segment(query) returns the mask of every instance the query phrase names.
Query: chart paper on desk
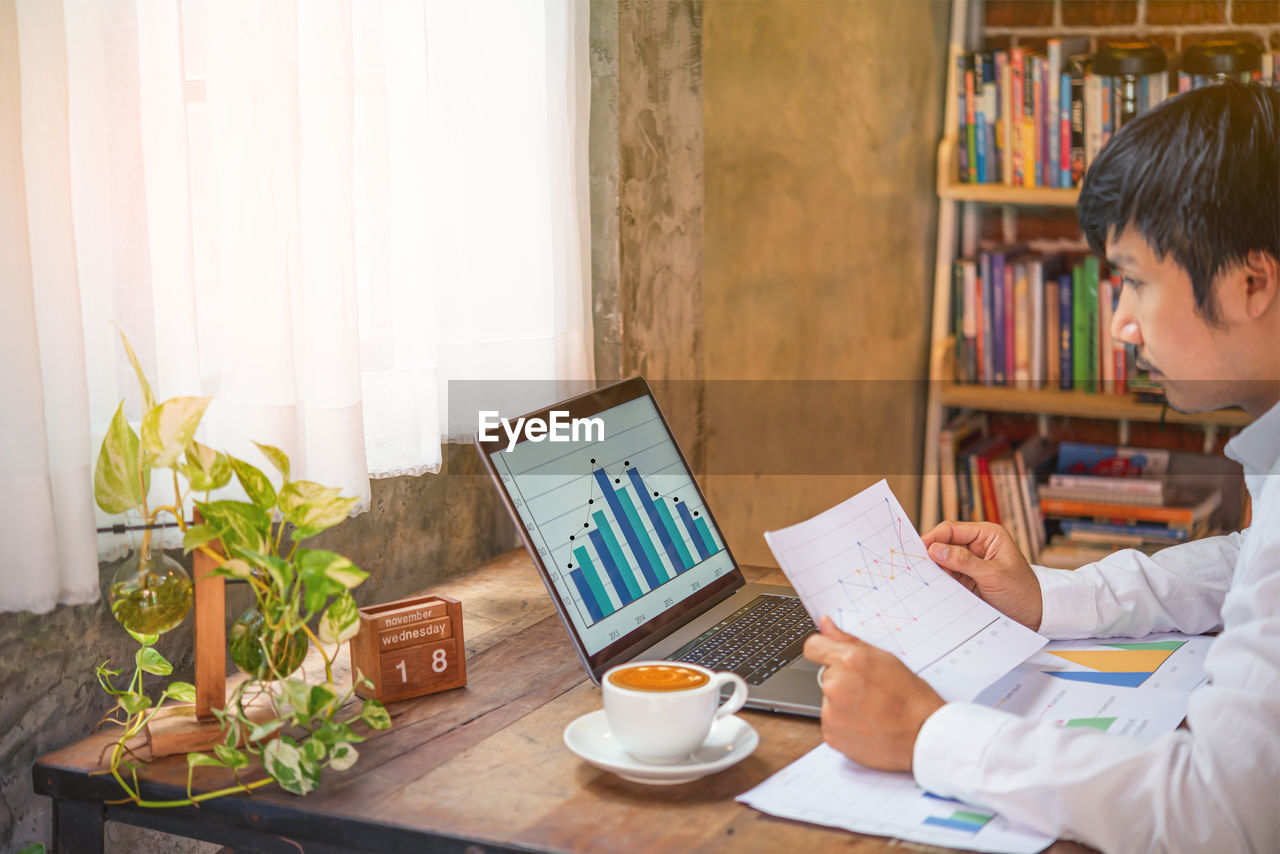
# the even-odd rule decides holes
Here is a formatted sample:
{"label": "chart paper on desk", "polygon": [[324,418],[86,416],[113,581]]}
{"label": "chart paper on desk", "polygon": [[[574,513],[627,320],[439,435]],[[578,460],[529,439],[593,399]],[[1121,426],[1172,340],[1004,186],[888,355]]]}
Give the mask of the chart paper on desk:
{"label": "chart paper on desk", "polygon": [[845,631],[896,655],[948,701],[968,701],[1046,644],[1047,640],[992,608],[934,564],[909,519],[884,479],[848,500],[804,522],[765,534],[766,541],[815,622],[826,613]]}
{"label": "chart paper on desk", "polygon": [[736,799],[776,816],[846,829],[855,832],[894,837],[930,844],[1004,854],[1034,854],[1051,844],[1054,838],[1011,822],[992,811],[930,794],[920,788],[909,774],[875,771],[859,766],[824,744]]}

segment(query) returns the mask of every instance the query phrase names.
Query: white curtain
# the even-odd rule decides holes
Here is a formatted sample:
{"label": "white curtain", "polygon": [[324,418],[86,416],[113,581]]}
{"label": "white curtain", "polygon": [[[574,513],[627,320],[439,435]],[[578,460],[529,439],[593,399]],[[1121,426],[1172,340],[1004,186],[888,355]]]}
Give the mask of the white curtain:
{"label": "white curtain", "polygon": [[161,399],[180,394],[213,395],[200,439],[266,467],[250,440],[278,445],[291,455],[296,475],[334,485],[369,502],[369,478],[437,470],[450,381],[468,379],[592,380],[587,217],[587,5],[569,0],[350,0],[114,0],[0,0],[0,355],[3,359],[4,436],[0,444],[0,535],[8,546],[0,570],[0,610],[45,610],[98,597],[98,557],[114,545],[93,528],[111,523],[91,502],[91,468],[107,423],[122,397],[136,425],[140,401],[115,328],[128,334]]}

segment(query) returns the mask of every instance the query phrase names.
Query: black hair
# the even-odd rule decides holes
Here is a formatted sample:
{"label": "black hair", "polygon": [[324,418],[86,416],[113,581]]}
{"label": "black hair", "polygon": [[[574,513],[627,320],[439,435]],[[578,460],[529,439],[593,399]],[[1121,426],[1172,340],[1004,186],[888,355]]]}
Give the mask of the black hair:
{"label": "black hair", "polygon": [[1186,92],[1131,120],[1103,148],[1085,176],[1077,205],[1078,220],[1093,252],[1104,258],[1106,238],[1117,236],[1131,223],[1161,259],[1170,255],[1190,276],[1198,312],[1211,323],[1218,319],[1211,286],[1219,273],[1244,261],[1249,251],[1262,250],[1280,260],[1280,89],[1264,84],[1228,81]]}

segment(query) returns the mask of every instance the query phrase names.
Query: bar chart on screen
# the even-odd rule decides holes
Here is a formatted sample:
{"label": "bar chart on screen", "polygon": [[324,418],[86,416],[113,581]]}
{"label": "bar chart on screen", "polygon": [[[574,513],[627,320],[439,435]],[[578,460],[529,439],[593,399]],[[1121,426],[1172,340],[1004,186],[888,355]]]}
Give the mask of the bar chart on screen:
{"label": "bar chart on screen", "polygon": [[967,700],[1044,645],[1045,639],[1000,614],[945,573],[928,557],[924,544],[884,480],[806,522],[765,534],[769,546],[814,619],[827,615],[842,629],[897,656],[947,699]]}
{"label": "bar chart on screen", "polygon": [[608,423],[605,440],[555,445],[522,441],[511,453],[496,453],[492,457],[565,607],[588,647],[600,648],[626,634],[733,569],[733,563],[693,481],[657,411],[648,399],[639,399],[601,413]]}

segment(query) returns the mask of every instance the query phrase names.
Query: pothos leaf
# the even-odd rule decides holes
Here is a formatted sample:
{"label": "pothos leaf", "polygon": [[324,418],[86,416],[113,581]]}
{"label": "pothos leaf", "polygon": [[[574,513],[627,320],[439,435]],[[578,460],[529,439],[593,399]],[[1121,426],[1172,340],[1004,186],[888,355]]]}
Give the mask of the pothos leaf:
{"label": "pothos leaf", "polygon": [[288,455],[278,447],[256,442],[254,443],[267,459],[281,474],[286,484],[289,480],[290,474],[290,461]]}
{"label": "pothos leaf", "polygon": [[274,507],[276,500],[276,491],[264,473],[250,464],[232,456],[230,461],[237,478],[251,501],[259,508],[268,512]]}
{"label": "pothos leaf", "polygon": [[124,417],[122,401],[109,425],[100,450],[95,470],[94,493],[97,504],[105,512],[114,514],[122,513],[140,506],[150,485],[150,467],[140,467],[140,445],[138,436]]}
{"label": "pothos leaf", "polygon": [[192,441],[198,425],[211,398],[177,397],[166,401],[150,409],[143,418],[141,440],[155,467],[167,468],[175,466],[179,457]]}
{"label": "pothos leaf", "polygon": [[120,334],[126,354],[135,372],[142,396],[144,412],[148,412],[154,408],[156,404],[155,398],[151,387],[128,338],[121,329]]}
{"label": "pothos leaf", "polygon": [[359,618],[356,603],[349,593],[344,592],[332,602],[325,611],[319,623],[319,637],[323,642],[333,644],[341,643],[355,636],[359,628]]}

